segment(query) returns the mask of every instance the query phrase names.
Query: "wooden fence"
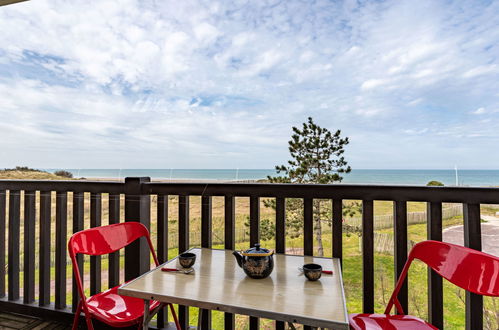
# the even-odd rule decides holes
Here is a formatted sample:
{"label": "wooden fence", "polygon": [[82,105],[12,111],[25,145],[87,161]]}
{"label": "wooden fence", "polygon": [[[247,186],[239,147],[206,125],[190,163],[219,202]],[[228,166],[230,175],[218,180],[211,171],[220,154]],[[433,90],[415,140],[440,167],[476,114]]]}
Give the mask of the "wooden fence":
{"label": "wooden fence", "polygon": [[[376,230],[390,228],[394,226],[394,215],[379,215],[374,217],[374,229]],[[449,204],[444,208],[442,210],[442,218],[443,220],[451,218],[457,216],[463,216],[463,206],[459,204]],[[407,224],[409,225],[423,223],[427,223],[427,211],[421,212],[411,212],[407,213]],[[346,218],[345,223],[353,227],[362,228],[362,217],[353,217],[351,218]]]}
{"label": "wooden fence", "polygon": [[[394,238],[393,234],[387,233],[382,233],[374,232],[374,251],[378,253],[386,254],[390,255],[394,255]],[[407,242],[407,249],[409,252],[416,243],[415,241],[409,240]],[[359,239],[359,251],[362,251],[361,241]]]}

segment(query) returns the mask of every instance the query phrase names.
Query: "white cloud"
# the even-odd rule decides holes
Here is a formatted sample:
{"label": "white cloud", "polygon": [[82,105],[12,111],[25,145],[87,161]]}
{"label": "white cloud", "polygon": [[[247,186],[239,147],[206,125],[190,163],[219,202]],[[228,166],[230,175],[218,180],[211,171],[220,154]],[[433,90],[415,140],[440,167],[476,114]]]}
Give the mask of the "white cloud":
{"label": "white cloud", "polygon": [[367,90],[376,88],[381,86],[386,85],[390,82],[389,81],[388,79],[370,79],[362,83],[361,88],[363,90]]}
{"label": "white cloud", "polygon": [[422,103],[425,100],[422,98],[417,98],[415,99],[414,99],[408,102],[407,105],[412,106],[416,106]]}
{"label": "white cloud", "polygon": [[210,24],[205,22],[202,23],[194,27],[194,33],[198,41],[199,41],[203,44],[208,44],[213,42],[220,34],[217,28]]}
{"label": "white cloud", "polygon": [[472,78],[480,75],[489,74],[495,74],[499,73],[499,66],[495,64],[491,65],[484,65],[475,67],[463,73],[463,77],[466,78]]}
{"label": "white cloud", "polygon": [[481,107],[477,109],[473,111],[472,110],[472,114],[481,115],[481,114],[485,114],[486,112],[485,108]]}
{"label": "white cloud", "polygon": [[420,129],[416,129],[418,130],[412,129],[408,129],[404,130],[404,133],[411,135],[422,135],[428,132],[429,130],[429,128],[424,128]]}

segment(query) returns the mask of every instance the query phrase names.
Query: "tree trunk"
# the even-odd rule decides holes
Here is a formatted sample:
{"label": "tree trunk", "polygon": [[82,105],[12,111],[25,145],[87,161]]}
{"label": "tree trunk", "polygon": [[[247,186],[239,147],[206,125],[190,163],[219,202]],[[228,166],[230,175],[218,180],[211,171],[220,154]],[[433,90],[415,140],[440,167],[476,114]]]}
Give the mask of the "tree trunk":
{"label": "tree trunk", "polygon": [[320,200],[315,200],[314,203],[314,231],[318,246],[318,256],[321,257],[324,255],[323,249],[322,234],[321,218],[320,207]]}

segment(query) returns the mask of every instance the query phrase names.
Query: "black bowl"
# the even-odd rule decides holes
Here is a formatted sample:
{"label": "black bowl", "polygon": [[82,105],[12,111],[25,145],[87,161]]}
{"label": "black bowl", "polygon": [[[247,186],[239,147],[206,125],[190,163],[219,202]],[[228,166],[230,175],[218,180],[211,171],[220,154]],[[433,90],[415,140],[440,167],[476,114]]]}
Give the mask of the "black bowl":
{"label": "black bowl", "polygon": [[312,281],[316,281],[317,280],[321,277],[322,273],[322,267],[321,265],[310,263],[312,264],[305,264],[303,267],[303,271],[308,280]]}
{"label": "black bowl", "polygon": [[179,255],[178,258],[180,265],[184,268],[190,268],[194,265],[196,258],[196,254],[187,252]]}

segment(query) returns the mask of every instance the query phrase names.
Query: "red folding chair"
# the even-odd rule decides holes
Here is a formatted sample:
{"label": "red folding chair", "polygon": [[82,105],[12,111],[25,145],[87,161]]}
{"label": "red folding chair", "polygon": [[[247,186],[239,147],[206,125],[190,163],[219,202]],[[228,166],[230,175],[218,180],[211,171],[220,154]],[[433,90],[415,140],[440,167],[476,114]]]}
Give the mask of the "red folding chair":
{"label": "red folding chair", "polygon": [[[438,329],[432,325],[414,316],[404,315],[404,311],[397,297],[413,259],[419,259],[425,263],[441,276],[457,286],[476,294],[497,297],[499,296],[499,258],[476,250],[453,244],[429,240],[416,244],[410,253],[387,306],[383,314],[349,314],[350,329],[357,329]],[[399,315],[389,315],[394,304]]]}
{"label": "red folding chair", "polygon": [[[126,327],[136,325],[141,329],[144,310],[144,303],[142,299],[119,295],[117,291],[119,286],[110,289],[87,298],[84,293],[82,280],[76,259],[76,254],[84,254],[94,256],[109,254],[121,249],[141,237],[146,237],[151,252],[156,266],[160,265],[150,239],[149,233],[145,226],[138,222],[127,222],[88,229],[73,234],[68,243],[69,254],[71,258],[80,298],[74,319],[73,330],[77,329],[80,314],[83,310],[88,329],[93,330],[92,319],[96,319],[108,325],[115,327]],[[164,306],[156,301],[150,301],[150,308],[151,315]],[[174,309],[172,304],[167,304],[171,310],[177,329],[181,329]]]}

